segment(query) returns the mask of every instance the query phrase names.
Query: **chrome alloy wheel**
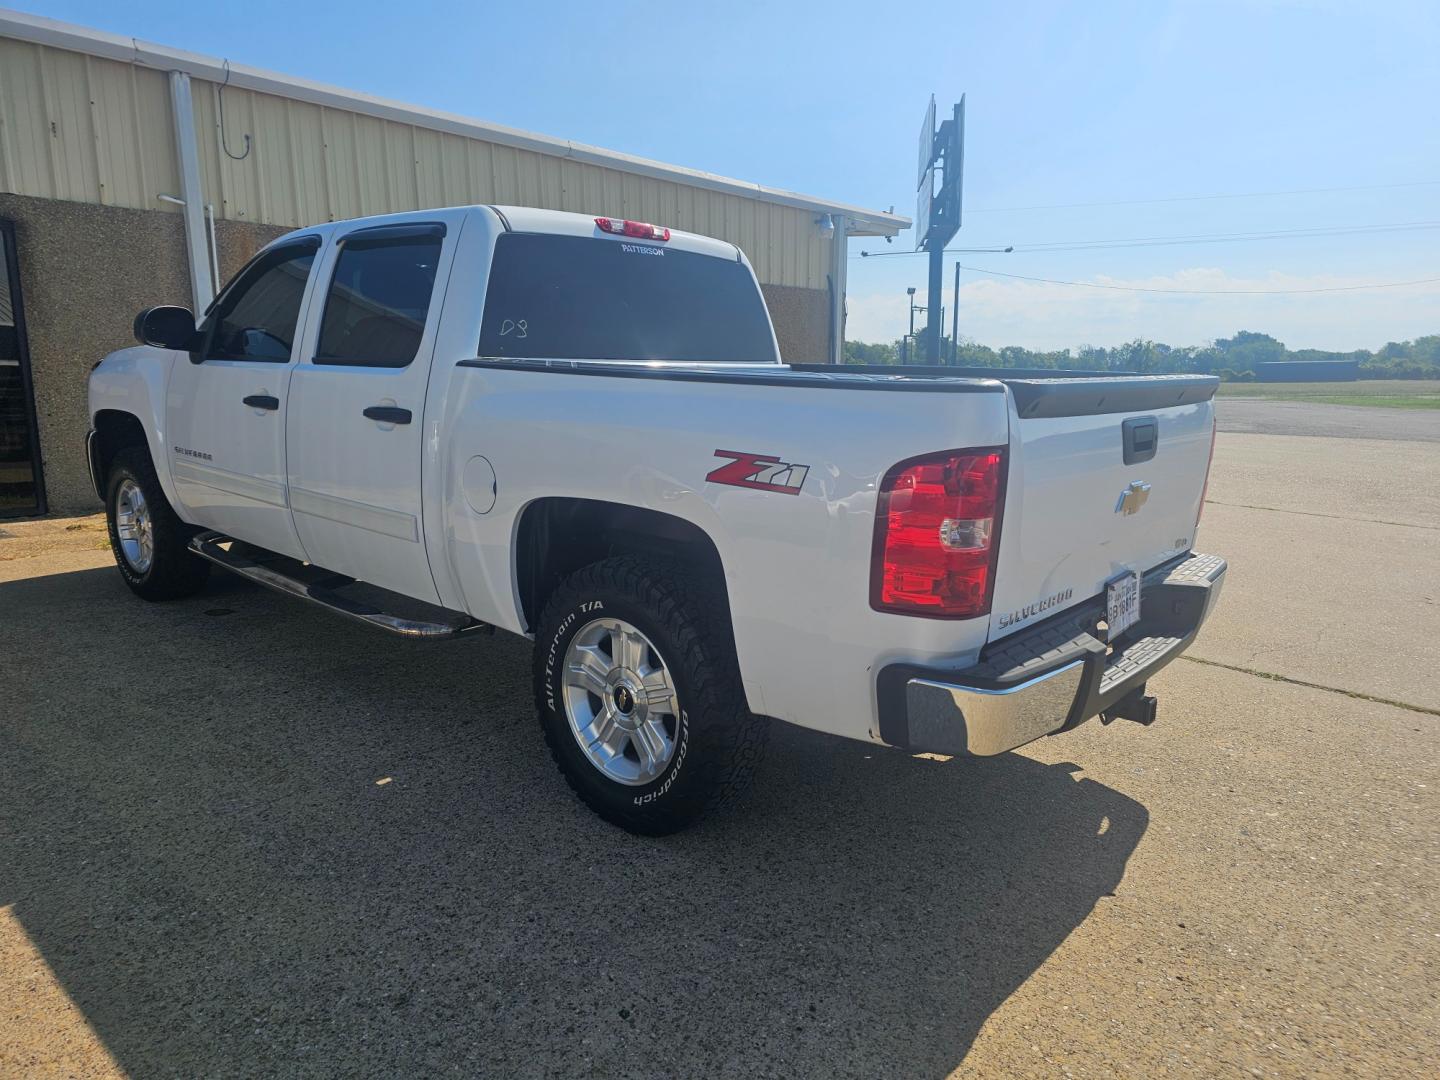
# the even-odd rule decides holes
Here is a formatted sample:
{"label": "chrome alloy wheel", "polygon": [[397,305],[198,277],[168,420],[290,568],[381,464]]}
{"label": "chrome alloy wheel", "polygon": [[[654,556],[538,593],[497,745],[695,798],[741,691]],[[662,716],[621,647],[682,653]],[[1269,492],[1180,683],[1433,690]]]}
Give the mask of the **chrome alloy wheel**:
{"label": "chrome alloy wheel", "polygon": [[145,574],[151,566],[154,555],[153,523],[150,509],[139,486],[134,480],[127,478],[121,484],[116,497],[116,531],[121,552],[128,566],[137,574]]}
{"label": "chrome alloy wheel", "polygon": [[636,627],[620,619],[601,618],[584,625],[571,640],[564,659],[563,692],[566,714],[574,737],[589,761],[607,777],[625,785],[640,786],[656,780],[670,763],[675,753],[680,722],[678,697],[673,678],[658,650]]}

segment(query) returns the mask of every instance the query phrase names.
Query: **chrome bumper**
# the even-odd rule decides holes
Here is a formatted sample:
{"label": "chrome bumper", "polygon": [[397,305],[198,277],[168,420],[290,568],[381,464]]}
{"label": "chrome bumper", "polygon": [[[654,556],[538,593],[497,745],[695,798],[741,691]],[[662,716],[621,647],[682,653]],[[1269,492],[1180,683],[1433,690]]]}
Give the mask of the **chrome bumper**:
{"label": "chrome bumper", "polygon": [[1071,729],[1143,689],[1146,680],[1187,649],[1214,606],[1223,585],[1227,563],[1217,556],[1190,555],[1153,569],[1143,577],[1141,620],[1121,637],[1113,650],[1094,631],[1103,610],[1103,597],[1097,597],[985,649],[977,666],[957,671],[896,664],[882,670],[879,681],[881,739],[895,746],[958,755],[988,756],[1014,749],[1041,737]]}

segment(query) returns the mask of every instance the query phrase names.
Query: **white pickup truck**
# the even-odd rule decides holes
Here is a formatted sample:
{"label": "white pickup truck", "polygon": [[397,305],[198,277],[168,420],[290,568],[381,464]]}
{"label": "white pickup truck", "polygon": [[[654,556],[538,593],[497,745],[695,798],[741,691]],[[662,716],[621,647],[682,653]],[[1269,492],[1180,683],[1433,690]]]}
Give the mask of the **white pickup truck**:
{"label": "white pickup truck", "polygon": [[151,308],[136,319],[137,346],[106,356],[89,378],[89,459],[120,572],[134,593],[152,601],[194,593],[213,564],[387,631],[437,640],[495,627],[534,639],[534,688],[544,739],[569,784],[603,818],[638,833],[669,833],[733,796],[755,766],[771,718],[876,744],[955,755],[996,755],[1096,717],[1154,720],[1144,681],[1188,646],[1221,591],[1225,561],[1192,552],[1213,446],[1213,377],[784,365],[760,291],[746,257],[734,245],[639,222],[519,208],[473,206],[319,225],[276,239],[230,282],[198,324],[186,308]]}

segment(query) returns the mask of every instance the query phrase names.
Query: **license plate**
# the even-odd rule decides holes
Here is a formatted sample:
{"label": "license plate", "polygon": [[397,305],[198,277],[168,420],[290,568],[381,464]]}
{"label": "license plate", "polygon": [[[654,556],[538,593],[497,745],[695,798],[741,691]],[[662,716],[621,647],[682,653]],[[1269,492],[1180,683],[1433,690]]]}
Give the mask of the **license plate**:
{"label": "license plate", "polygon": [[1141,582],[1139,573],[1132,571],[1108,582],[1106,588],[1106,605],[1107,639],[1113,641],[1123,632],[1138,621],[1140,614],[1140,602]]}

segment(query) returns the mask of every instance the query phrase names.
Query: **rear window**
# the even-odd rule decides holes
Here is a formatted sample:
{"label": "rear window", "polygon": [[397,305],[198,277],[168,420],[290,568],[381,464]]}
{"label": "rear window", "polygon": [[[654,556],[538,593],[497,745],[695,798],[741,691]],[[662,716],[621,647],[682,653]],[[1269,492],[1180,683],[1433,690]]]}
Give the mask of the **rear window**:
{"label": "rear window", "polygon": [[479,348],[480,356],[511,358],[773,363],[778,359],[761,293],[750,271],[737,260],[681,251],[661,245],[572,236],[508,233],[498,237],[487,296]]}

